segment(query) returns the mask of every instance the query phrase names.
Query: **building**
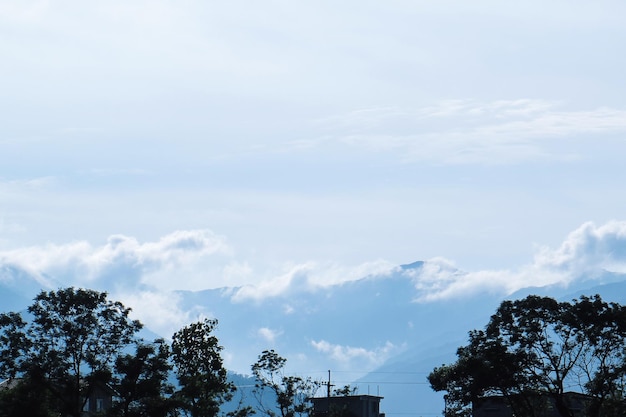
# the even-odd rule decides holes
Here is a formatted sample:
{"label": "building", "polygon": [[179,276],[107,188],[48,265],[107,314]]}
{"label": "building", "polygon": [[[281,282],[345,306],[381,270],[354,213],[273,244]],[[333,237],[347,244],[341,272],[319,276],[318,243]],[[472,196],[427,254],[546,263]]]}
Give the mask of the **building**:
{"label": "building", "polygon": [[[514,417],[515,414],[510,403],[511,399],[508,399],[503,396],[487,396],[474,401],[472,405],[472,417]],[[526,400],[532,402],[535,415],[539,417],[559,417],[560,415],[556,408],[554,398],[546,394],[542,395],[538,394],[531,397],[526,397]],[[587,408],[590,405],[593,398],[584,394],[572,392],[568,392],[564,394],[565,403],[574,417],[585,417]],[[513,402],[516,399],[512,398]]]}
{"label": "building", "polygon": [[85,403],[83,409],[83,415],[86,416],[101,413],[113,407],[113,398],[115,393],[108,385],[102,384],[96,384],[92,389],[89,397],[85,399]]}
{"label": "building", "polygon": [[346,396],[315,397],[309,399],[313,405],[312,417],[384,417],[384,414],[380,413],[380,401],[384,397],[368,395],[350,395]]}

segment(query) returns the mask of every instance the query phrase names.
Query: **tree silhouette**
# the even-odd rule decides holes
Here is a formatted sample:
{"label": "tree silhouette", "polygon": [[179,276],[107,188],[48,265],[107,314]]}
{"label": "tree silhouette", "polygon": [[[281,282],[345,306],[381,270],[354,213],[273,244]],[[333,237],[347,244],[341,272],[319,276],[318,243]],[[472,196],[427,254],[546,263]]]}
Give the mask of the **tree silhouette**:
{"label": "tree silhouette", "polygon": [[520,300],[503,302],[492,317],[484,330],[474,330],[469,333],[469,344],[458,349],[456,363],[435,368],[428,378],[432,388],[437,391],[446,391],[446,415],[468,415],[471,403],[482,397],[498,394],[504,397],[517,416],[534,416],[550,403],[562,417],[573,415],[567,399],[567,390],[588,394],[586,415],[593,417],[600,416],[610,408],[617,408],[624,412],[623,393],[625,371],[626,327],[626,309],[619,304],[603,302],[598,295],[591,297],[584,296],[571,302],[560,302],[548,297],[530,296]]}
{"label": "tree silhouette", "polygon": [[107,294],[85,289],[66,288],[57,291],[41,292],[28,309],[30,317],[27,322],[17,313],[0,314],[0,369],[5,377],[12,378],[19,377],[54,398],[54,404],[62,414],[79,417],[90,393],[100,384],[106,384],[110,381],[113,361],[117,354],[132,341],[134,335],[141,327],[141,323],[128,319],[130,310],[120,303],[108,300]]}
{"label": "tree silhouette", "polygon": [[268,390],[275,398],[280,417],[294,417],[311,413],[311,407],[307,399],[313,396],[321,384],[308,378],[285,375],[284,370],[287,360],[279,355],[273,350],[265,350],[258,358],[257,362],[252,365],[252,372],[257,381],[254,392],[259,404],[259,410],[269,417],[277,417],[276,408],[269,406],[263,395]]}
{"label": "tree silhouette", "polygon": [[213,417],[218,415],[221,403],[231,400],[236,387],[227,380],[227,371],[224,367],[221,355],[222,348],[213,332],[219,322],[215,319],[205,319],[205,320],[190,324],[174,334],[172,344],[172,356],[180,388],[176,395],[182,409],[193,417]]}

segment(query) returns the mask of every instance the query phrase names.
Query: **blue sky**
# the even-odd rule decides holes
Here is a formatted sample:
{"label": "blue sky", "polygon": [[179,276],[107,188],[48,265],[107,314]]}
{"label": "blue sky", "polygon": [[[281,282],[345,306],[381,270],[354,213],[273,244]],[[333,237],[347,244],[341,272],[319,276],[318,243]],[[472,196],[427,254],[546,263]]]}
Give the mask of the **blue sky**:
{"label": "blue sky", "polygon": [[[418,260],[431,260],[439,272],[455,267],[470,274],[464,285],[481,289],[491,281],[505,292],[527,284],[569,280],[560,272],[573,270],[571,252],[590,262],[588,268],[621,268],[626,201],[624,190],[626,143],[625,57],[626,5],[620,1],[470,1],[304,2],[110,1],[106,2],[3,0],[0,11],[0,263],[21,265],[39,276],[70,284],[112,289],[157,327],[188,320],[185,311],[150,309],[172,289],[199,289],[230,285],[253,285],[258,297],[288,287],[295,273],[306,274],[311,285],[327,285]],[[449,279],[436,274],[418,284],[424,298],[442,296],[439,290],[454,287]]]}

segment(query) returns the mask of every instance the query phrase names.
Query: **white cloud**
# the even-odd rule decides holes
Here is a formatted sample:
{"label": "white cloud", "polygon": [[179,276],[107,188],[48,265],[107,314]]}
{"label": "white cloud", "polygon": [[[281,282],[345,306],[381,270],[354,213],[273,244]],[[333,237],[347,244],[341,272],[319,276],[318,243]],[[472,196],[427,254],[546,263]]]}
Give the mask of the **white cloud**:
{"label": "white cloud", "polygon": [[308,264],[296,265],[291,267],[284,273],[270,279],[265,280],[257,284],[250,284],[238,289],[232,297],[233,301],[239,302],[249,300],[254,300],[258,301],[267,298],[286,294],[289,291],[295,291],[298,289],[305,289],[308,287],[307,282],[307,272],[312,269],[314,263],[306,263]]}
{"label": "white cloud", "polygon": [[[486,291],[504,295],[528,285],[534,285],[530,282],[522,282],[521,277],[526,277],[506,270],[466,272],[462,271],[453,271],[446,269],[439,269],[440,262],[444,261],[447,265],[447,260],[438,259],[426,261],[424,270],[416,275],[414,281],[417,292],[415,300],[422,302],[465,297]],[[546,283],[546,277],[541,277],[541,281]]]}
{"label": "white cloud", "polygon": [[[233,265],[231,248],[224,239],[207,230],[190,230],[171,233],[155,241],[141,243],[136,238],[120,235],[112,235],[103,246],[95,247],[84,241],[57,245],[51,244],[0,252],[0,268],[7,266],[24,271],[28,274],[0,278],[34,280],[44,289],[53,289],[60,286],[80,286],[108,292],[112,298],[119,300],[133,309],[133,315],[154,331],[167,337],[201,313],[205,313],[202,309],[182,310],[179,306],[180,298],[172,290],[197,290],[224,286],[232,276],[243,275],[238,270],[247,268]],[[21,284],[38,292],[32,282]]]}
{"label": "white cloud", "polygon": [[547,247],[541,247],[535,257],[533,267],[538,269],[566,275],[571,279],[594,279],[604,271],[620,273],[626,273],[626,221],[613,221],[600,226],[590,222],[584,224],[569,234],[560,247],[554,250]]}
{"label": "white cloud", "polygon": [[52,176],[46,176],[44,177],[31,178],[21,179],[5,180],[3,181],[0,177],[0,192],[4,193],[8,193],[16,191],[25,190],[38,190],[49,187],[53,185],[57,182],[56,178]]}
{"label": "white cloud", "polygon": [[[14,279],[34,279],[42,288],[51,289],[60,286],[80,286],[106,291],[134,309],[137,317],[152,329],[167,335],[201,311],[184,311],[179,308],[179,298],[172,294],[173,290],[199,290],[223,287],[243,287],[234,292],[233,300],[237,301],[262,299],[297,292],[310,291],[373,274],[387,274],[395,267],[384,261],[371,262],[351,267],[341,267],[335,264],[320,264],[312,262],[288,266],[283,273],[265,272],[265,276],[251,286],[252,279],[258,279],[252,267],[247,261],[239,262],[234,258],[234,252],[225,239],[207,230],[190,230],[171,233],[153,241],[141,242],[136,238],[123,235],[111,235],[103,246],[94,246],[85,241],[20,248],[0,252],[0,266],[12,266],[27,273]],[[258,334],[269,342],[279,336],[280,332],[269,329],[261,329]],[[295,306],[285,305],[285,313],[293,312]]]}
{"label": "white cloud", "polygon": [[[74,285],[107,291],[133,308],[137,316],[150,327],[167,335],[197,314],[205,312],[194,306],[191,312],[179,309],[178,298],[171,295],[173,290],[197,290],[227,286],[238,287],[229,294],[235,302],[260,301],[270,298],[314,291],[369,276],[381,279],[395,273],[405,274],[414,284],[416,301],[424,302],[464,297],[486,291],[502,295],[510,294],[525,287],[551,285],[569,285],[576,281],[605,279],[607,272],[626,273],[626,221],[613,221],[600,226],[585,223],[569,234],[558,248],[538,247],[532,262],[517,269],[462,271],[453,262],[441,257],[425,261],[421,268],[402,270],[387,261],[378,261],[347,267],[332,263],[311,262],[287,265],[281,273],[269,270],[260,275],[248,262],[238,261],[226,240],[207,230],[178,231],[151,242],[139,242],[136,238],[120,235],[111,236],[105,245],[95,247],[85,241],[0,251],[0,267],[4,267],[3,280],[33,279],[44,288]],[[325,341],[315,342],[316,349],[342,361],[358,358],[374,361],[376,356],[385,355],[385,349],[370,350],[332,344]],[[256,334],[270,343],[282,334],[277,329],[263,328]],[[287,315],[297,309],[296,305],[284,304],[284,310]],[[13,270],[24,271],[10,278]]]}
{"label": "white cloud", "polygon": [[248,284],[237,290],[232,299],[238,302],[249,300],[259,300],[304,291],[311,291],[359,279],[368,276],[387,276],[398,267],[386,261],[379,260],[350,267],[341,266],[333,263],[321,263],[311,262],[287,266],[285,272],[255,284]]}
{"label": "white cloud", "polygon": [[157,334],[169,339],[177,331],[187,324],[196,319],[201,312],[199,311],[183,311],[179,306],[180,297],[174,293],[170,293],[150,291],[130,291],[126,292],[118,292],[110,294],[110,298],[121,301],[124,305],[132,308],[131,316],[145,324],[149,329]]}
{"label": "white cloud", "polygon": [[36,277],[49,277],[66,285],[77,285],[113,287],[133,287],[137,285],[144,285],[162,290],[173,289],[194,289],[213,288],[223,283],[221,275],[215,275],[213,285],[205,275],[210,269],[201,270],[210,265],[213,273],[223,268],[224,260],[229,263],[232,255],[232,250],[224,239],[207,230],[195,230],[193,231],[178,231],[162,237],[158,241],[141,243],[136,238],[120,235],[112,235],[104,246],[95,247],[84,241],[62,244],[50,244],[43,246],[36,246],[0,252],[0,263],[14,265],[27,271]]}
{"label": "white cloud", "polygon": [[333,344],[325,340],[311,341],[311,346],[319,352],[326,354],[333,360],[344,366],[350,365],[354,365],[355,362],[369,366],[375,366],[384,363],[390,356],[399,352],[403,347],[395,345],[388,341],[383,346],[372,349],[368,349],[361,347],[355,347]]}
{"label": "white cloud", "polygon": [[84,173],[100,177],[123,176],[144,176],[153,175],[155,172],[147,170],[136,168],[92,168]]}
{"label": "white cloud", "polygon": [[[583,110],[559,110],[559,103],[542,100],[520,99],[483,102],[472,100],[448,100],[423,108],[382,107],[357,110],[346,114],[318,121],[319,125],[327,134],[317,140],[318,147],[335,143],[376,152],[387,152],[399,155],[404,162],[428,161],[438,164],[498,164],[540,160],[567,160],[586,157],[573,151],[563,151],[572,147],[556,146],[565,138],[584,138],[586,142],[595,141],[609,134],[626,132],[626,110],[606,107]],[[306,143],[307,148],[313,147],[314,140],[294,142],[294,148]]]}
{"label": "white cloud", "polygon": [[275,344],[276,338],[280,336],[283,332],[279,330],[275,330],[265,327],[261,327],[263,328],[258,329],[257,334],[260,337],[266,342],[271,344]]}
{"label": "white cloud", "polygon": [[437,258],[426,261],[422,270],[406,271],[414,280],[418,301],[431,301],[465,296],[484,291],[488,291],[505,295],[510,294],[520,289],[535,286],[558,285],[567,286],[576,281],[595,280],[602,280],[606,273],[626,273],[626,221],[613,221],[598,227],[592,223],[585,223],[569,234],[557,249],[546,247],[539,247],[532,263],[517,270],[489,270],[466,272],[456,269],[453,263],[442,258]]}

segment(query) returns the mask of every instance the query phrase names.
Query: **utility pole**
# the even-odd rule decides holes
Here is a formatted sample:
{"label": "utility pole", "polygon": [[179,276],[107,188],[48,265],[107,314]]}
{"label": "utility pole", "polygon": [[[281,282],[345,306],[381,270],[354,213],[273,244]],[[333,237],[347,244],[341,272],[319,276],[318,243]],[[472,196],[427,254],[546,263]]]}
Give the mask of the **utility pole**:
{"label": "utility pole", "polygon": [[327,386],[327,397],[330,398],[331,396],[331,387],[333,387],[335,385],[331,383],[331,370],[328,370],[328,381],[324,383],[321,384]]}

